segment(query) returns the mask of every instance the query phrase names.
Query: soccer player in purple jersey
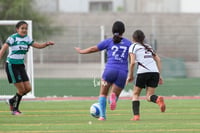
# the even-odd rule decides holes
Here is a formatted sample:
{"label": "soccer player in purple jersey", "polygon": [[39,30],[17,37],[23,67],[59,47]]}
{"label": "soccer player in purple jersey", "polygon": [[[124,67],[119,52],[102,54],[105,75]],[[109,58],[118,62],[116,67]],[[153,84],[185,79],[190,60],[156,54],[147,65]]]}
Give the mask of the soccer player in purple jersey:
{"label": "soccer player in purple jersey", "polygon": [[110,109],[114,111],[116,107],[116,103],[119,96],[125,85],[128,73],[128,59],[129,55],[128,51],[130,44],[131,46],[131,41],[123,37],[122,36],[125,31],[125,27],[122,21],[117,21],[113,23],[112,29],[113,37],[111,38],[106,39],[95,46],[90,47],[85,49],[75,48],[76,51],[81,54],[86,54],[100,51],[105,50],[107,51],[107,60],[104,71],[102,75],[100,90],[99,98],[100,110],[100,115],[99,120],[106,120],[106,106],[107,98],[109,91],[110,87],[111,88],[110,97]]}

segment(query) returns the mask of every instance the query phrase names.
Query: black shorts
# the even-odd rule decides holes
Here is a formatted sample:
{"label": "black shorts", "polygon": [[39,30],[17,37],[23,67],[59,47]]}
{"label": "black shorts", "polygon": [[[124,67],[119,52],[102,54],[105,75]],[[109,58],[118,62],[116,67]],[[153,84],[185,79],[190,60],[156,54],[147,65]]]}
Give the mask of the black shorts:
{"label": "black shorts", "polygon": [[159,73],[155,72],[148,72],[150,73],[146,73],[138,74],[136,80],[136,86],[142,88],[151,87],[156,88],[158,86],[159,80]]}
{"label": "black shorts", "polygon": [[22,82],[29,81],[29,79],[25,69],[25,65],[23,64],[14,64],[6,63],[6,70],[7,76],[9,83],[17,83]]}

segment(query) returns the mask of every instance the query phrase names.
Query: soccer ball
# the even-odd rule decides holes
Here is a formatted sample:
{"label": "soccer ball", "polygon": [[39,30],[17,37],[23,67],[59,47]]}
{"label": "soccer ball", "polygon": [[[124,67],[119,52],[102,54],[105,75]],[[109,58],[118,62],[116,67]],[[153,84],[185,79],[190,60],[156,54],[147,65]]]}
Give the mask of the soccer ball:
{"label": "soccer ball", "polygon": [[100,107],[99,103],[95,103],[93,104],[92,104],[90,108],[90,112],[91,116],[96,117],[94,118],[99,118],[100,114]]}

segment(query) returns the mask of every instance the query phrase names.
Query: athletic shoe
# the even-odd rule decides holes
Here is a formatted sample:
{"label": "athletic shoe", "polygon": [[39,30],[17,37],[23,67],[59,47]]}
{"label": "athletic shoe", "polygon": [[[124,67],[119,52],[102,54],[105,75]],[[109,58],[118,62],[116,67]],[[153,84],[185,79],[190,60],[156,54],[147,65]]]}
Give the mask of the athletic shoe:
{"label": "athletic shoe", "polygon": [[164,102],[164,98],[162,96],[158,96],[158,100],[157,98],[156,103],[159,105],[161,112],[165,112],[166,108],[166,106]]}
{"label": "athletic shoe", "polygon": [[13,102],[12,104],[8,98],[6,101],[6,102],[10,107],[10,111],[13,111]]}
{"label": "athletic shoe", "polygon": [[115,110],[116,108],[116,97],[115,93],[112,93],[110,97],[110,108],[111,110]]}
{"label": "athletic shoe", "polygon": [[18,110],[14,111],[12,111],[12,115],[21,115],[22,113]]}
{"label": "athletic shoe", "polygon": [[140,120],[140,116],[138,115],[134,115],[134,117],[130,120],[135,121],[139,121]]}
{"label": "athletic shoe", "polygon": [[99,117],[98,121],[99,120],[100,121],[104,121],[107,120],[103,117]]}

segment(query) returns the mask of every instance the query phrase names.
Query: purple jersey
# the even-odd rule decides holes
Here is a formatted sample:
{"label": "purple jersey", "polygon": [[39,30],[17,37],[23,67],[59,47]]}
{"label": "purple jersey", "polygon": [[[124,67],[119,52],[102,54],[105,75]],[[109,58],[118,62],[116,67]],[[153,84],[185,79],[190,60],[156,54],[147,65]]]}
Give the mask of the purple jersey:
{"label": "purple jersey", "polygon": [[114,68],[120,70],[128,71],[128,54],[129,54],[128,52],[129,48],[132,43],[128,39],[124,38],[122,39],[120,43],[116,44],[114,43],[112,38],[107,38],[109,39],[106,39],[98,44],[97,46],[99,50],[107,50],[107,58],[106,69],[109,68]]}

